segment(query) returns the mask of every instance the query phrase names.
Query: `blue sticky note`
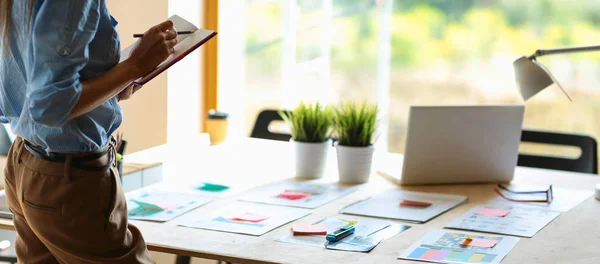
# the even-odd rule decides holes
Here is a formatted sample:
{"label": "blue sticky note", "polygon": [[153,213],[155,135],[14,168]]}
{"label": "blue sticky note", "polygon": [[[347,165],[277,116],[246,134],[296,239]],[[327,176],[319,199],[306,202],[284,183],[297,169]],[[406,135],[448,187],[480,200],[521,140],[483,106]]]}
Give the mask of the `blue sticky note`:
{"label": "blue sticky note", "polygon": [[417,259],[421,257],[428,249],[429,248],[418,247],[420,248],[415,249],[408,257],[408,258],[412,258]]}

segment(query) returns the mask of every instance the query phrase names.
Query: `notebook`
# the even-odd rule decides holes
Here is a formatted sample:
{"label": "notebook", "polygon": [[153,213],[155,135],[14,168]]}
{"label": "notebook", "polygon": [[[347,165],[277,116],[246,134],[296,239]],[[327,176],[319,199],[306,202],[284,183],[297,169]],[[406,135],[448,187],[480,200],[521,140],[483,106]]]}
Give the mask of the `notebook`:
{"label": "notebook", "polygon": [[[145,84],[163,72],[182,59],[202,45],[215,36],[217,32],[205,29],[200,29],[184,19],[176,15],[169,18],[174,24],[174,28],[179,31],[193,31],[193,34],[183,35],[179,35],[177,38],[177,43],[174,48],[175,52],[159,65],[155,70],[133,82],[133,84],[139,85],[143,85]],[[121,62],[129,58],[131,51],[135,45],[135,43],[121,51]]]}

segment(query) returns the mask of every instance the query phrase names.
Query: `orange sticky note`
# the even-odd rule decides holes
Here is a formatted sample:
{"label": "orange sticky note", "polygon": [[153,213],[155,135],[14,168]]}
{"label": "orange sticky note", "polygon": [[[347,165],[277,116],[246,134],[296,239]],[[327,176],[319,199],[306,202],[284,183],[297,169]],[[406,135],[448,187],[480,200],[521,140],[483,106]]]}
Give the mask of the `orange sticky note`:
{"label": "orange sticky note", "polygon": [[294,235],[325,235],[327,234],[327,230],[325,225],[323,224],[318,224],[314,225],[308,224],[294,224],[292,227],[292,231]]}
{"label": "orange sticky note", "polygon": [[305,198],[311,195],[309,194],[311,193],[307,193],[288,191],[286,191],[278,195],[279,198],[282,198],[290,200],[296,200]]}
{"label": "orange sticky note", "polygon": [[476,238],[470,239],[472,238],[467,238],[463,240],[460,245],[465,246],[470,246],[486,248],[490,248],[494,247],[497,243],[497,240],[491,239],[482,239]]}
{"label": "orange sticky note", "polygon": [[474,213],[480,215],[493,216],[500,217],[504,217],[507,215],[511,212],[511,210],[507,210],[488,208],[481,208]]}
{"label": "orange sticky note", "polygon": [[250,213],[245,213],[236,217],[232,218],[232,220],[244,221],[251,222],[255,223],[263,221],[269,218],[268,216],[264,216]]}
{"label": "orange sticky note", "polygon": [[405,199],[400,202],[401,207],[402,206],[407,206],[424,207],[428,207],[430,206],[435,202],[431,200],[413,199]]}

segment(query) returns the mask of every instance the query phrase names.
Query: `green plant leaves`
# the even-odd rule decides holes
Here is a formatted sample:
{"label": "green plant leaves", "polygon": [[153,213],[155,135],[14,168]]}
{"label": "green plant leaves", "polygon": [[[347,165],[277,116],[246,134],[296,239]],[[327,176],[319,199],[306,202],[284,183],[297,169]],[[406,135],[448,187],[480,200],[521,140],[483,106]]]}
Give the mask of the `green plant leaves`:
{"label": "green plant leaves", "polygon": [[378,110],[377,106],[370,106],[365,102],[361,106],[350,103],[343,103],[335,111],[335,132],[338,140],[338,144],[346,146],[368,146],[374,143],[374,134],[376,127]]}
{"label": "green plant leaves", "polygon": [[315,104],[306,104],[302,102],[291,112],[285,111],[279,111],[280,115],[288,125],[290,129],[292,137],[295,141],[302,142],[311,142],[316,143],[323,142],[329,139],[331,134],[331,129],[333,122],[333,110],[328,106],[323,106],[318,102]]}
{"label": "green plant leaves", "polygon": [[318,101],[314,104],[306,104],[302,102],[292,111],[279,111],[279,114],[290,128],[292,138],[296,141],[301,142],[314,142],[312,143],[324,142],[330,138],[333,129],[340,145],[349,146],[368,146],[373,144],[377,121],[378,110],[377,106],[368,105],[365,101],[362,105],[347,103],[343,103],[337,108],[321,105]]}

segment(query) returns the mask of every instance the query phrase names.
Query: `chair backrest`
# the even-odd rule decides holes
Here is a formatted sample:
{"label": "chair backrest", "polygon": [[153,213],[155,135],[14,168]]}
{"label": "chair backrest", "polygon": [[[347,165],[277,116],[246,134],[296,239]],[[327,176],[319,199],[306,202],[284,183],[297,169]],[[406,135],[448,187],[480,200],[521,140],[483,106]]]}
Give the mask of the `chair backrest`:
{"label": "chair backrest", "polygon": [[260,112],[257,118],[250,137],[257,138],[275,140],[284,141],[288,141],[291,139],[291,135],[282,133],[271,132],[269,129],[270,124],[275,121],[283,121],[277,110],[268,109]]}
{"label": "chair backrest", "polygon": [[578,147],[581,151],[581,156],[576,159],[547,156],[541,156],[525,154],[519,154],[518,161],[519,166],[542,168],[567,171],[598,174],[597,147],[597,143],[595,139],[590,136],[541,131],[523,130],[522,133],[521,142],[543,143],[557,145],[571,146]]}
{"label": "chair backrest", "polygon": [[0,125],[0,155],[6,156],[8,153],[11,146],[12,142],[9,135],[7,129],[6,131],[6,127],[1,124]]}

